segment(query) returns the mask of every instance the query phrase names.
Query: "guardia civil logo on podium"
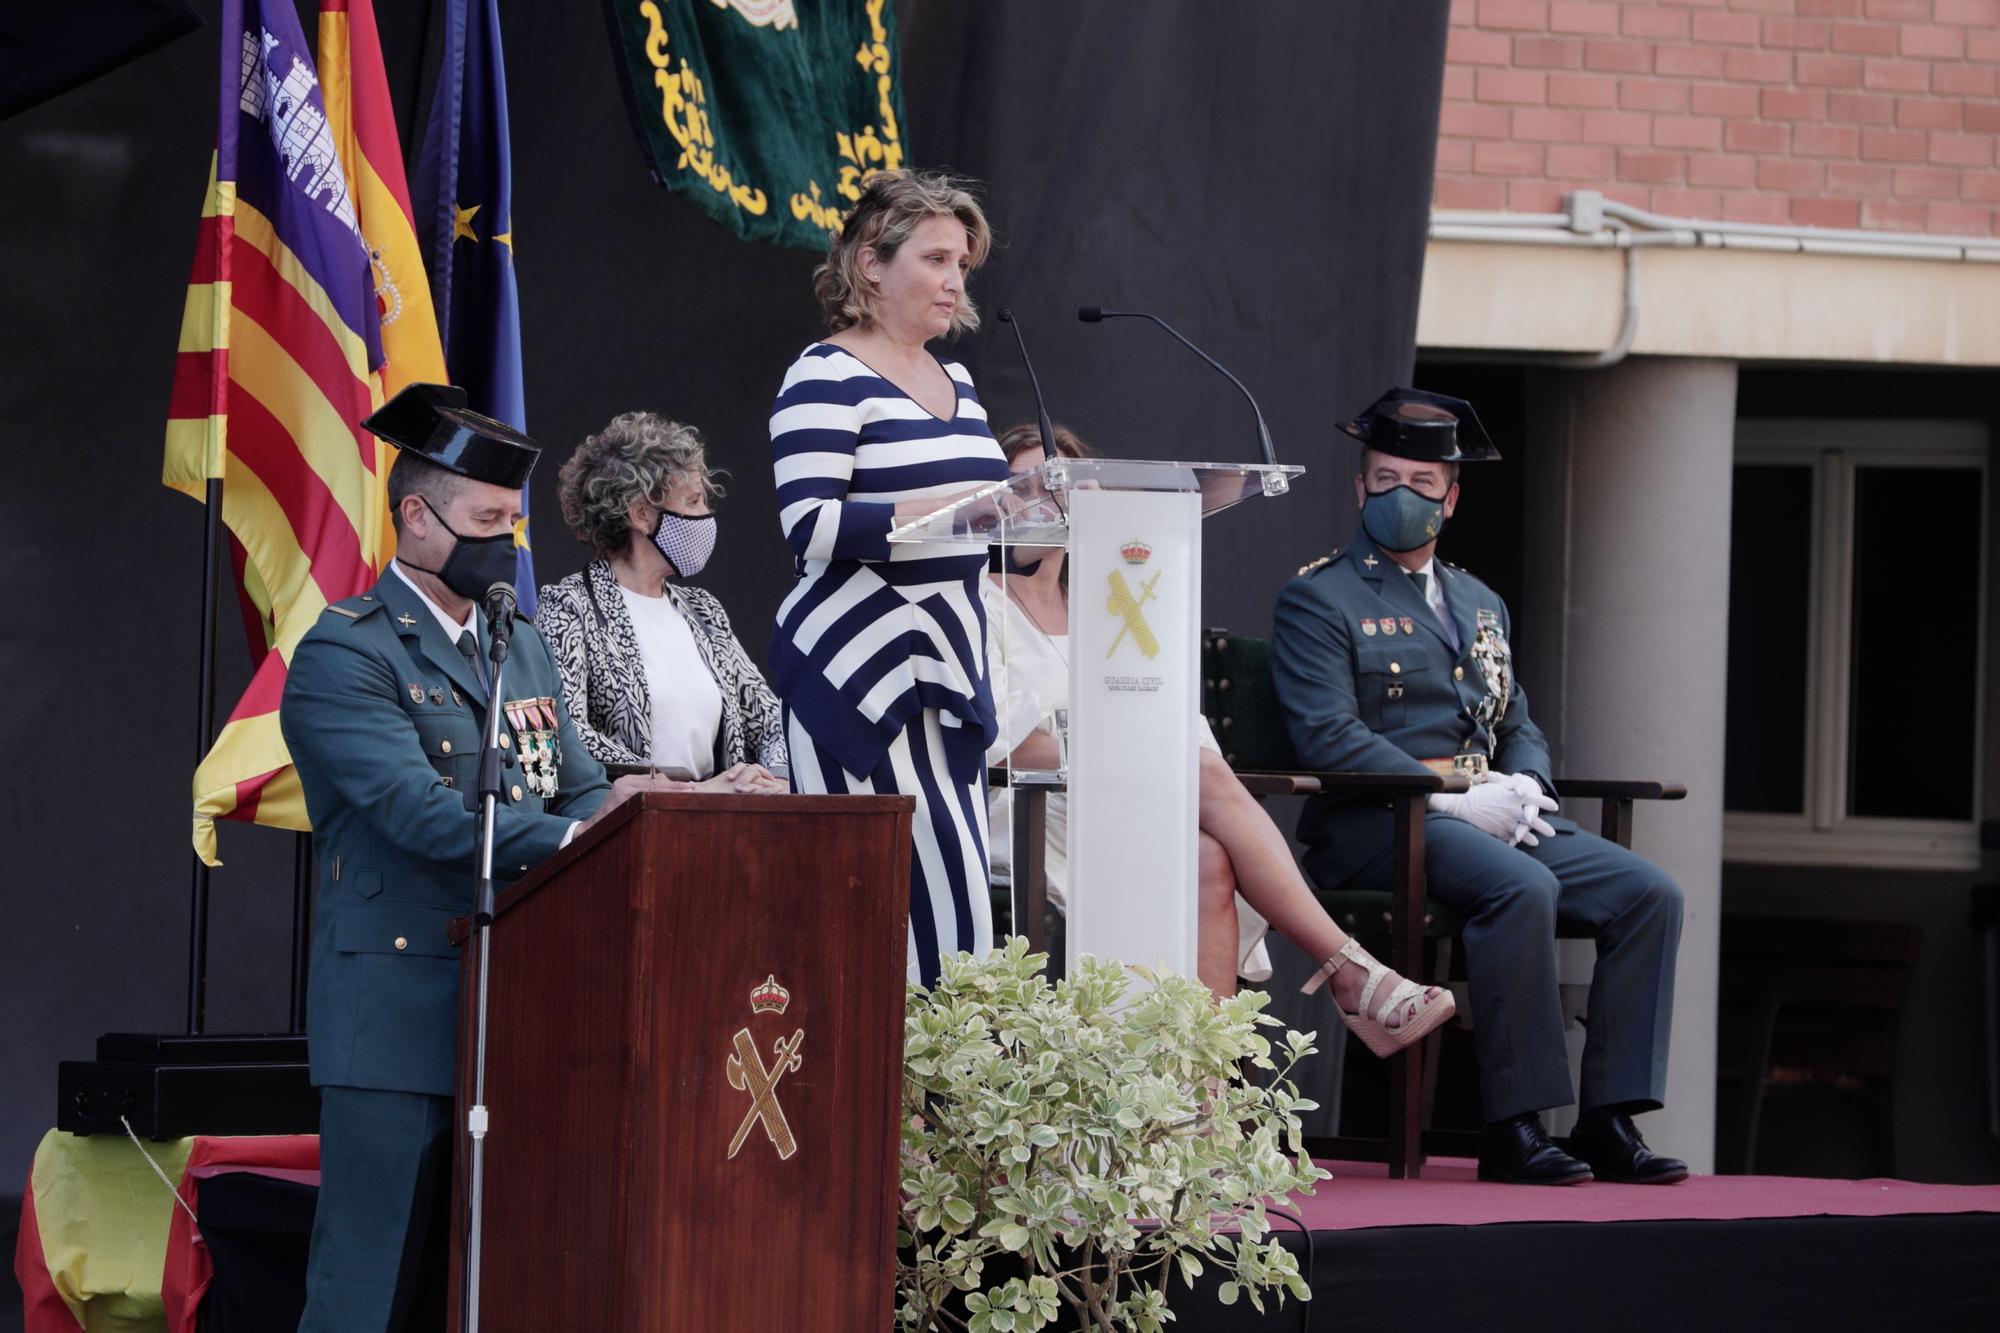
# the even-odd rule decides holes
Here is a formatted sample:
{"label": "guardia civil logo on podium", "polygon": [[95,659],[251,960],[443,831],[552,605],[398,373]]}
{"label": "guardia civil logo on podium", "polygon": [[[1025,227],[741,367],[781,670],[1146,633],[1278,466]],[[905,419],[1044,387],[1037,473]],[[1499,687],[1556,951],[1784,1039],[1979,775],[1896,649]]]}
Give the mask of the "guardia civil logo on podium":
{"label": "guardia civil logo on podium", "polygon": [[[1108,661],[1129,637],[1146,659],[1151,660],[1159,656],[1160,644],[1144,613],[1144,607],[1154,598],[1163,570],[1139,582],[1136,592],[1122,570],[1112,569],[1107,576],[1110,593],[1106,609],[1122,623],[1105,654]],[[1134,538],[1120,545],[1120,556],[1127,565],[1144,566],[1152,557],[1152,547],[1142,539]]]}
{"label": "guardia civil logo on podium", "polygon": [[690,199],[742,237],[823,251],[870,174],[902,167],[905,158],[897,33],[891,0],[827,0],[799,5],[790,0],[609,0],[624,97],[656,181]]}
{"label": "guardia civil logo on podium", "polygon": [[[736,1128],[727,1153],[728,1159],[735,1159],[755,1128],[760,1125],[782,1161],[790,1159],[798,1150],[798,1143],[776,1094],[784,1075],[801,1067],[804,1032],[802,1026],[774,1044],[771,1061],[767,1066],[751,1029],[745,1025],[732,1036],[732,1053],[725,1058],[725,1073],[731,1088],[748,1093],[751,1102]],[[791,1003],[791,994],[772,974],[752,990],[750,997],[751,1014],[782,1016]]]}

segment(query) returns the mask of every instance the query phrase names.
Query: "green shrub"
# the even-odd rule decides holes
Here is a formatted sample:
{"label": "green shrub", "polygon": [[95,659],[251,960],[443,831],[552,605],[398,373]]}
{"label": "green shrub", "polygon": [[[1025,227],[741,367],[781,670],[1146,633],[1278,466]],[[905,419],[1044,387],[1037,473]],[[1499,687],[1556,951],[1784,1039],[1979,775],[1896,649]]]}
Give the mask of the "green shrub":
{"label": "green shrub", "polygon": [[[1265,1292],[1310,1299],[1294,1257],[1270,1236],[1263,1203],[1328,1177],[1302,1150],[1298,1112],[1314,1108],[1287,1079],[1295,1063],[1314,1050],[1312,1034],[1285,1031],[1279,1057],[1258,1029],[1277,1026],[1258,991],[1216,1002],[1197,980],[1085,957],[1072,975],[1052,986],[1042,974],[1044,960],[1017,938],[983,958],[948,956],[936,988],[911,987],[906,1021],[899,1322],[903,1330],[1021,1333],[1065,1322],[1082,1333],[1159,1329],[1171,1318],[1168,1280],[1176,1271],[1187,1285],[1211,1263],[1227,1271],[1220,1299],[1246,1298],[1261,1312]],[[989,1265],[1010,1275],[990,1288],[981,1279]],[[1245,1059],[1268,1077],[1252,1084],[1241,1076]]]}

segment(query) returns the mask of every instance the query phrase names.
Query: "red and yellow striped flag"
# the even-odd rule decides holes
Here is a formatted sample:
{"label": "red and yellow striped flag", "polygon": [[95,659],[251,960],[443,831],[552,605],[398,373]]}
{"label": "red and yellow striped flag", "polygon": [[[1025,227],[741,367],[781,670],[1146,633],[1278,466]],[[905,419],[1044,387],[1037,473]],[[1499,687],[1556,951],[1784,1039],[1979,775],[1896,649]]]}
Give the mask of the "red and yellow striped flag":
{"label": "red and yellow striped flag", "polygon": [[[376,293],[384,359],[379,376],[380,401],[385,401],[412,382],[449,382],[430,288],[413,219],[412,204],[371,0],[321,0],[318,35],[319,66],[327,113],[369,252]],[[374,475],[382,491],[375,509],[382,523],[374,545],[379,570],[394,556],[394,537],[387,513],[386,481],[396,450],[392,445],[369,436],[378,452]]]}
{"label": "red and yellow striped flag", "polygon": [[300,830],[309,828],[303,796],[279,730],[278,711],[291,651],[329,603],[369,588],[394,550],[385,497],[392,452],[357,424],[391,391],[413,378],[442,379],[442,355],[413,228],[369,0],[328,0],[321,37],[333,29],[336,63],[324,94],[289,0],[226,0],[222,15],[222,80],[216,151],[182,328],[163,475],[164,484],[203,499],[208,481],[217,478],[255,666],[252,681],[195,774],[194,844],[205,862],[217,864],[213,820],[221,816]]}

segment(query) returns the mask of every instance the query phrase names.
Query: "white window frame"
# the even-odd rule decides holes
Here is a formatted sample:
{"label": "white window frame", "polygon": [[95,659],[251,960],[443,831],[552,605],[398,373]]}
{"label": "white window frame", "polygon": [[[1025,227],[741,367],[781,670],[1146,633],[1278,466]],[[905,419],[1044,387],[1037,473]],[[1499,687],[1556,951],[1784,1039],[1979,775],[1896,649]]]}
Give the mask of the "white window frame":
{"label": "white window frame", "polygon": [[1735,461],[1739,464],[1801,464],[1813,467],[1812,551],[1809,581],[1805,811],[1799,814],[1724,812],[1724,860],[1739,863],[1976,871],[1980,866],[1979,815],[1983,808],[1983,745],[1974,744],[1972,818],[1961,821],[1848,816],[1847,812],[1855,476],[1857,467],[1976,468],[1980,476],[1980,545],[1975,607],[1978,689],[1971,726],[1977,739],[1985,735],[1988,555],[1990,540],[1990,441],[1982,423],[1957,421],[1743,419],[1737,423]]}

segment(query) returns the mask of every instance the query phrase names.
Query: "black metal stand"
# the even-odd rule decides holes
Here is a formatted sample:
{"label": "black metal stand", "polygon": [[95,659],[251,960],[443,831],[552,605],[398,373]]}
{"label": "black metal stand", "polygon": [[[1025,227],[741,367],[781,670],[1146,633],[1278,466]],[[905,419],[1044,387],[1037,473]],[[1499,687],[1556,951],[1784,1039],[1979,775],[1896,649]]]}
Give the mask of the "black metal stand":
{"label": "black metal stand", "polygon": [[306,1030],[306,1003],[310,958],[311,899],[313,879],[312,834],[304,832],[296,834],[291,949],[289,1027],[290,1033],[303,1034]]}
{"label": "black metal stand", "polygon": [[488,710],[475,790],[467,793],[467,804],[478,810],[476,906],[472,921],[477,940],[478,959],[475,1007],[475,1043],[471,1105],[467,1108],[466,1132],[470,1141],[462,1318],[464,1333],[478,1333],[483,1225],[484,1141],[489,1121],[485,1098],[490,948],[495,891],[492,870],[495,815],[502,786],[501,771],[514,757],[499,746],[503,675],[512,627],[511,599],[502,614],[489,621],[491,642]]}
{"label": "black metal stand", "polygon": [[[206,483],[199,660],[198,668],[196,765],[206,756],[213,739],[216,640],[218,616],[217,569],[222,529],[222,479],[210,478]],[[191,1036],[204,1032],[209,896],[209,866],[195,853],[192,879],[186,1031]]]}
{"label": "black metal stand", "polygon": [[[192,855],[185,1035],[106,1033],[98,1039],[95,1059],[58,1063],[56,1127],[78,1135],[131,1132],[150,1139],[181,1138],[196,1134],[255,1135],[311,1133],[318,1127],[319,1097],[311,1082],[304,1030],[313,867],[310,834],[299,834],[295,850],[289,1033],[216,1036],[205,1030],[211,871],[198,855]],[[215,477],[206,482],[195,763],[206,757],[214,740],[223,482]]]}
{"label": "black metal stand", "polygon": [[[221,562],[223,480],[212,477],[206,482],[198,668],[196,766],[206,757],[215,739],[216,660],[219,613],[218,568]],[[288,1029],[293,1034],[305,1033],[313,870],[310,833],[299,833],[295,850]],[[204,1035],[211,869],[198,855],[192,855],[188,981],[185,1021],[188,1036]]]}

